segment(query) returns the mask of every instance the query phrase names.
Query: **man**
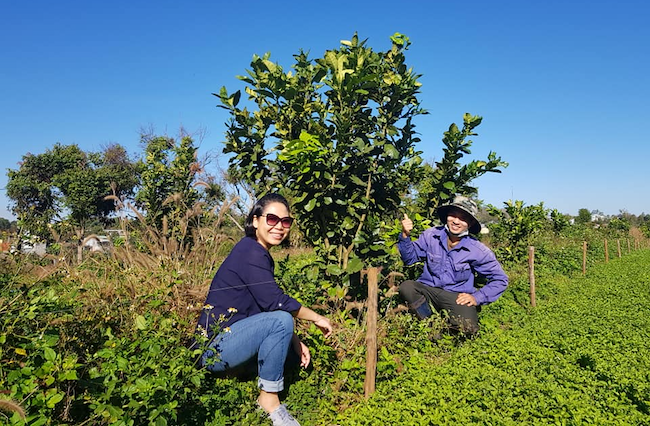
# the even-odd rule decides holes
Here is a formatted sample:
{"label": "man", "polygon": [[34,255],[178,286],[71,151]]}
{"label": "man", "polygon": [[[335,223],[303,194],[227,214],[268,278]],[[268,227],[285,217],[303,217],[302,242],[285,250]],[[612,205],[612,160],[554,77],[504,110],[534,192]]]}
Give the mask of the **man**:
{"label": "man", "polygon": [[[423,272],[417,281],[407,280],[400,285],[400,294],[418,318],[422,319],[433,315],[431,305],[438,311],[447,311],[449,323],[452,331],[462,333],[468,336],[474,335],[479,329],[477,307],[496,301],[508,286],[508,278],[492,251],[470,234],[479,234],[481,226],[477,218],[478,209],[475,202],[463,196],[457,196],[452,203],[439,207],[437,213],[443,225],[425,230],[416,241],[411,241],[410,234],[413,228],[413,223],[405,213],[402,223],[402,232],[399,238],[398,247],[402,259],[407,266],[424,260]],[[475,285],[475,273],[486,278],[486,284],[479,289]]]}

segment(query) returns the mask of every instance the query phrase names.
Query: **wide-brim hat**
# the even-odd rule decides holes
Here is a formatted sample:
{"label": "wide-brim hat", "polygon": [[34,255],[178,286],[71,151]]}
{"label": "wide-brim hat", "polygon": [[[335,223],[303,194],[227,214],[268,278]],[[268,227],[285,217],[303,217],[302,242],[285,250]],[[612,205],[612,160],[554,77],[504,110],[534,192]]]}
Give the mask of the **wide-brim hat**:
{"label": "wide-brim hat", "polygon": [[452,203],[440,206],[437,210],[438,216],[443,224],[446,223],[448,214],[451,209],[454,208],[460,209],[468,214],[474,219],[474,223],[470,225],[468,231],[472,234],[479,234],[481,229],[481,224],[477,218],[478,214],[478,207],[474,201],[464,196],[457,196],[453,199]]}

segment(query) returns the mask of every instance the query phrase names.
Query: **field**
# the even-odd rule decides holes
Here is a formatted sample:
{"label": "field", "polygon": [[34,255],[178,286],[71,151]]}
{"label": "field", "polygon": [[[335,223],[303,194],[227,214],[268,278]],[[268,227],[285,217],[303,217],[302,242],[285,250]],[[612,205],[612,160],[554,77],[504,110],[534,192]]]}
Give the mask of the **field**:
{"label": "field", "polygon": [[[382,280],[383,297],[380,306],[377,390],[367,401],[364,397],[365,335],[363,312],[330,307],[328,314],[336,325],[335,336],[325,341],[320,334],[301,325],[298,330],[312,350],[313,368],[289,373],[283,399],[304,425],[442,424],[541,425],[650,425],[650,352],[646,349],[650,331],[650,251],[642,248],[608,262],[590,262],[587,275],[557,273],[542,266],[537,281],[537,308],[529,307],[527,278],[521,270],[511,270],[511,287],[501,299],[481,312],[482,331],[476,339],[463,341],[447,336],[440,340],[429,339],[441,327],[438,318],[423,323],[396,308],[399,300],[386,294],[386,282]],[[127,269],[101,257],[78,267],[40,266],[5,258],[0,283],[0,423],[39,425],[59,424],[186,425],[269,424],[255,409],[256,381],[251,378],[216,378],[193,366],[193,354],[186,347],[211,272],[189,274],[190,265],[170,262],[155,269],[145,265]],[[291,293],[299,287],[310,297],[299,267],[311,261],[310,253],[292,253],[291,261],[279,261],[276,271]]]}
{"label": "field", "polygon": [[[586,278],[561,279],[541,283],[541,287],[553,287],[553,294],[548,294],[536,309],[516,317],[510,317],[509,327],[502,327],[499,321],[491,322],[480,338],[462,345],[444,362],[436,363],[421,353],[413,353],[408,361],[410,367],[400,377],[380,383],[377,394],[368,402],[352,408],[337,418],[340,424],[358,425],[365,424],[469,424],[518,425],[522,424],[557,425],[571,424],[626,425],[650,424],[650,373],[647,368],[650,358],[647,344],[650,331],[650,252],[635,253],[618,261],[594,268]],[[496,311],[490,320],[496,320],[499,316]]]}

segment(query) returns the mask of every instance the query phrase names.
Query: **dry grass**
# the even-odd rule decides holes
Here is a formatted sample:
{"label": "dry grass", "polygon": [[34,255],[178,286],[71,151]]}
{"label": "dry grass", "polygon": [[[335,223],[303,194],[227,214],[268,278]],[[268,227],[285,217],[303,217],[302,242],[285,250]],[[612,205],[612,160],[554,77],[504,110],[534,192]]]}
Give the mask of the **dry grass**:
{"label": "dry grass", "polygon": [[0,398],[0,410],[1,410],[7,413],[17,413],[25,421],[25,413],[23,408],[19,404],[12,400],[8,399]]}

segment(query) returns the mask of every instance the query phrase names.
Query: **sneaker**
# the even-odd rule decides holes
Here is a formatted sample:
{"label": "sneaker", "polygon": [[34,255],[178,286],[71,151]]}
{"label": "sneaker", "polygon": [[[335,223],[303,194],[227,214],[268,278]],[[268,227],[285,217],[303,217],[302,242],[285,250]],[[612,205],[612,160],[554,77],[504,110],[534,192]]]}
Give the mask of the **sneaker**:
{"label": "sneaker", "polygon": [[288,412],[285,405],[281,404],[276,410],[269,414],[269,416],[272,421],[274,426],[300,426],[296,419]]}

